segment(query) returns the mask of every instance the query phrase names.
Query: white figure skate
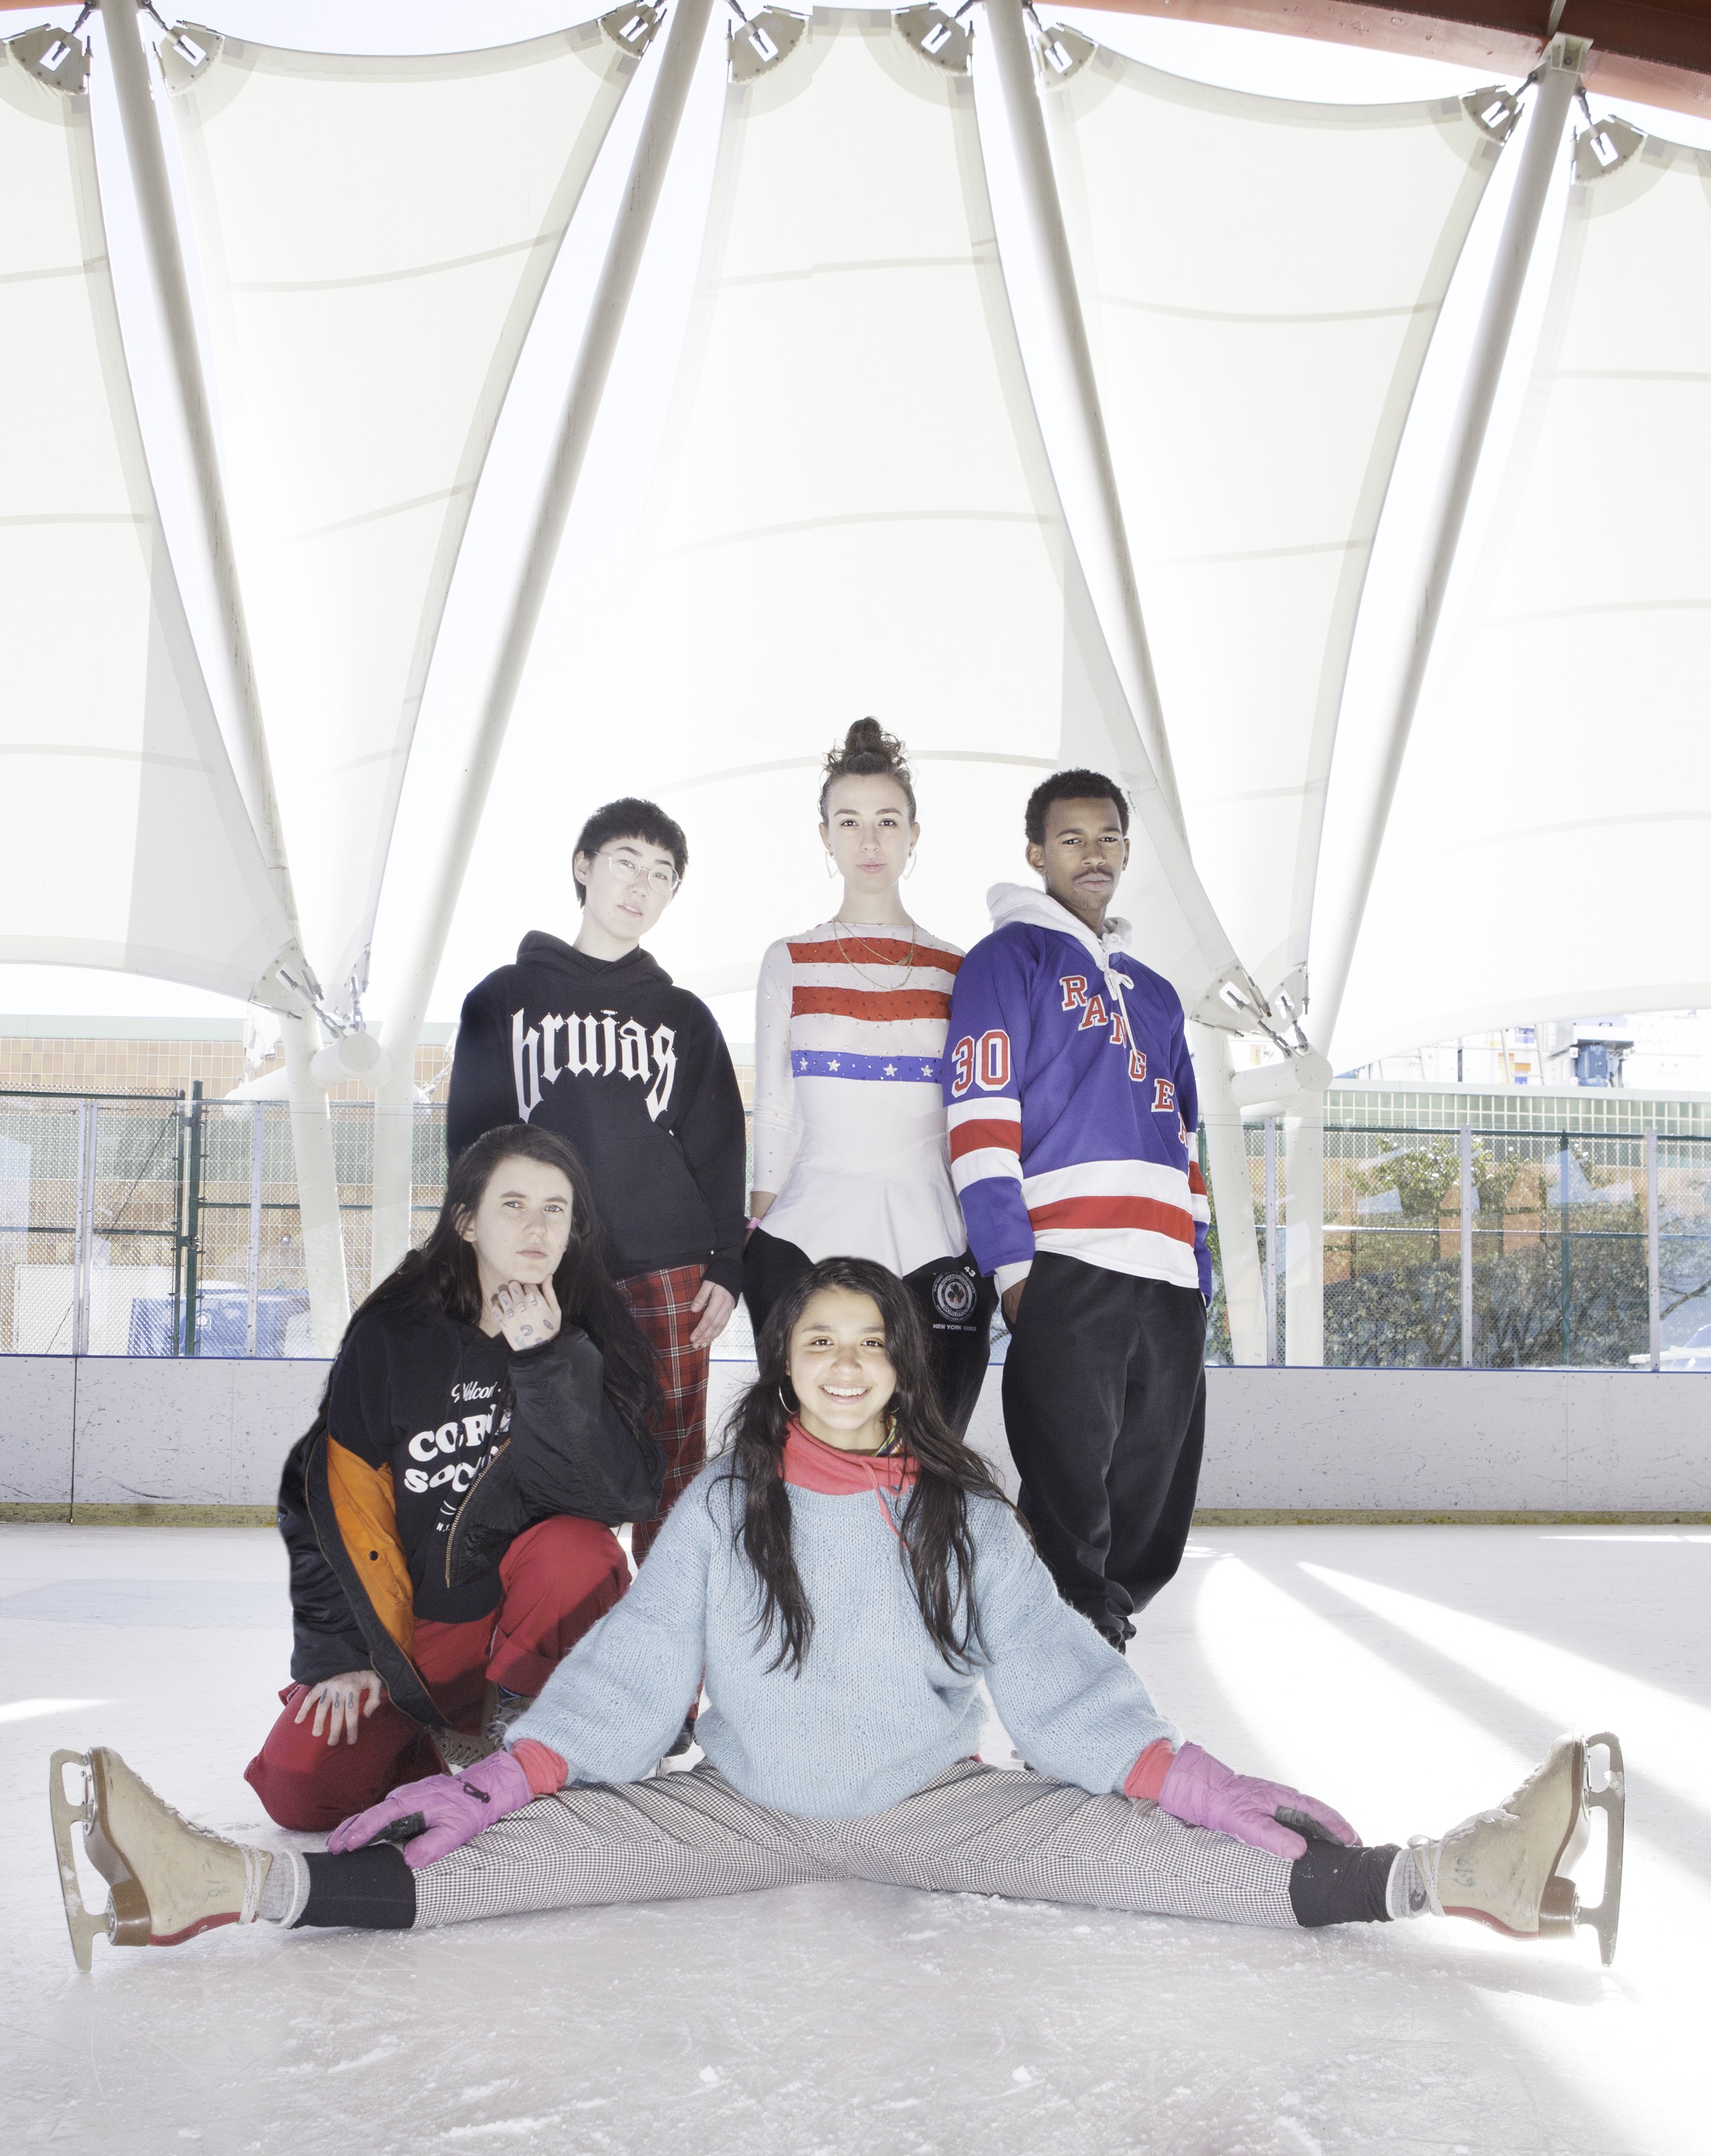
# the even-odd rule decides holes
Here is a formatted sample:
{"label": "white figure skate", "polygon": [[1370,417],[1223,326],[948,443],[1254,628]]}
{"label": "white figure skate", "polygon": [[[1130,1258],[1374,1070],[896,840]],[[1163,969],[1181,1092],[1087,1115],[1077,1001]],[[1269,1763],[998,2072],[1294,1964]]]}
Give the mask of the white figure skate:
{"label": "white figure skate", "polygon": [[[74,1953],[80,1970],[90,1970],[92,1939],[104,1933],[115,1946],[173,1946],[215,1926],[252,1921],[271,1860],[270,1852],[244,1847],[192,1825],[166,1804],[110,1748],[96,1748],[85,1755],[66,1750],[53,1754],[49,1794],[62,1891]],[[83,1900],[74,1859],[71,1830],[75,1824],[83,1826],[85,1854],[110,1887],[105,1912],[91,1914]],[[68,1765],[83,1771],[86,1785],[80,1802],[67,1797],[63,1771]]]}
{"label": "white figure skate", "polygon": [[[1604,1965],[1611,1964],[1616,1947],[1621,1889],[1625,1794],[1622,1752],[1616,1735],[1607,1732],[1585,1738],[1565,1736],[1554,1744],[1545,1760],[1501,1806],[1467,1819],[1437,1841],[1419,1836],[1410,1844],[1434,1912],[1473,1918],[1510,1937],[1528,1938],[1571,1933],[1585,1923],[1596,1931]],[[1568,1870],[1588,1844],[1590,1811],[1604,1810],[1607,1826],[1602,1897],[1595,1907],[1584,1908]],[[1588,1755],[1602,1747],[1609,1763],[1603,1788],[1591,1786]]]}

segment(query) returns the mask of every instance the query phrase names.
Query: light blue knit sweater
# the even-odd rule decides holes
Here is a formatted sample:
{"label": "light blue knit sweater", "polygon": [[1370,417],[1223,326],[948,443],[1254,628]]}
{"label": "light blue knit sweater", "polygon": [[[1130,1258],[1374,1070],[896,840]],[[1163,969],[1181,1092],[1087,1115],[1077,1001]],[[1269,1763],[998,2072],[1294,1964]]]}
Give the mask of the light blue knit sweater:
{"label": "light blue knit sweater", "polygon": [[547,1744],[568,1763],[572,1783],[632,1781],[652,1768],[677,1732],[704,1677],[709,1700],[696,1731],[710,1763],[750,1800],[798,1815],[829,1818],[869,1815],[899,1801],[980,1747],[983,1712],[977,1681],[984,1675],[1005,1727],[1035,1768],[1096,1793],[1119,1793],[1139,1753],[1159,1738],[1179,1745],[1180,1732],[1159,1714],[1141,1681],[1084,1618],[1065,1604],[1012,1514],[992,1500],[970,1501],[983,1646],[969,1671],[951,1669],[933,1645],[907,1575],[901,1545],[876,1493],[835,1496],[790,1486],[794,1553],[815,1623],[800,1673],[768,1670],[779,1639],[756,1629],[759,1586],[732,1541],[734,1491],[727,1463],[713,1462],[680,1497],[626,1595],[577,1645],[508,1736]]}

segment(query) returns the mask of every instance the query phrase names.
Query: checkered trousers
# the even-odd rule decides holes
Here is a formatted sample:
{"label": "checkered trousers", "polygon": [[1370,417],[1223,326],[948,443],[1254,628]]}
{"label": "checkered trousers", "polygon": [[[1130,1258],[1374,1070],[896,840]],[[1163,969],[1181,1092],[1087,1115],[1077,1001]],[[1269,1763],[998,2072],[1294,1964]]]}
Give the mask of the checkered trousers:
{"label": "checkered trousers", "polygon": [[663,1410],[652,1427],[665,1458],[665,1473],[660,1507],[650,1522],[633,1523],[632,1556],[638,1566],[644,1558],[675,1502],[706,1462],[706,1409],[710,1350],[690,1346],[690,1337],[698,1319],[690,1306],[703,1281],[703,1268],[692,1265],[637,1274],[619,1281],[618,1289],[655,1353],[656,1368],[664,1397]]}
{"label": "checkered trousers", "polygon": [[1127,1911],[1292,1928],[1289,1862],[1216,1832],[1186,1827],[1153,1804],[1091,1793],[1038,1774],[959,1762],[904,1801],[871,1817],[830,1820],[804,1818],[748,1802],[705,1761],[692,1770],[635,1784],[566,1789],[496,1823],[461,1849],[415,1873],[418,1928],[537,1910],[705,1897],[797,1883],[848,1879]]}

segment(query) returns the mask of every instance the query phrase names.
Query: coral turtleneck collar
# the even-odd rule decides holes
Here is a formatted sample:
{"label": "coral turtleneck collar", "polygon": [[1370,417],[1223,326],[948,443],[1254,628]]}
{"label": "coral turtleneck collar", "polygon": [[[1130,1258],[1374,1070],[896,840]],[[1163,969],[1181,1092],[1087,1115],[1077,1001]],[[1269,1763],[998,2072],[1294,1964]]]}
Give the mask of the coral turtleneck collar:
{"label": "coral turtleneck collar", "polygon": [[845,1496],[903,1489],[914,1479],[914,1463],[902,1456],[850,1453],[830,1445],[808,1434],[794,1416],[789,1424],[781,1465],[786,1482],[819,1494]]}

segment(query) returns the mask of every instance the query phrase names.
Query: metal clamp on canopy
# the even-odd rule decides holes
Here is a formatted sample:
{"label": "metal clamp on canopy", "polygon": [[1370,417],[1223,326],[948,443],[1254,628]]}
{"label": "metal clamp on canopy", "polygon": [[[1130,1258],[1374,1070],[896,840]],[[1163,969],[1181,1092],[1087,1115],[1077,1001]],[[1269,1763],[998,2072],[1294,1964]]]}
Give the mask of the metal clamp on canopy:
{"label": "metal clamp on canopy", "polygon": [[1462,109],[1487,136],[1500,144],[1506,142],[1518,122],[1522,109],[1518,95],[1500,86],[1488,85],[1467,94],[1460,101]]}
{"label": "metal clamp on canopy", "polygon": [[[1611,115],[1594,124],[1588,111],[1589,127],[1576,136],[1574,146],[1573,166],[1575,182],[1584,183],[1603,178],[1620,169],[1640,151],[1647,139],[1644,131]],[[1584,92],[1580,100],[1585,110]]]}
{"label": "metal clamp on canopy", "polygon": [[156,49],[160,72],[169,90],[180,92],[198,79],[218,58],[225,39],[218,33],[195,23],[177,22],[157,43]]}
{"label": "metal clamp on canopy", "polygon": [[1066,83],[1086,65],[1097,50],[1095,42],[1079,31],[1062,23],[1039,27],[1038,43],[1040,80],[1048,87]]}
{"label": "metal clamp on canopy", "polygon": [[664,20],[664,8],[648,0],[636,0],[636,3],[611,11],[599,18],[600,29],[624,50],[639,58],[647,51]]}
{"label": "metal clamp on canopy", "polygon": [[30,74],[47,86],[70,95],[85,91],[88,75],[89,49],[86,42],[49,25],[33,28],[6,42],[7,49]]}
{"label": "metal clamp on canopy", "polygon": [[727,32],[729,74],[732,81],[742,84],[758,78],[787,58],[800,43],[809,26],[809,18],[778,8],[768,8]]}
{"label": "metal clamp on canopy", "polygon": [[965,75],[971,69],[973,38],[972,28],[929,0],[927,3],[897,10],[893,19],[906,40],[925,57],[946,71]]}

